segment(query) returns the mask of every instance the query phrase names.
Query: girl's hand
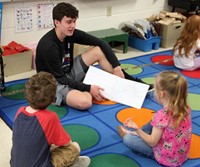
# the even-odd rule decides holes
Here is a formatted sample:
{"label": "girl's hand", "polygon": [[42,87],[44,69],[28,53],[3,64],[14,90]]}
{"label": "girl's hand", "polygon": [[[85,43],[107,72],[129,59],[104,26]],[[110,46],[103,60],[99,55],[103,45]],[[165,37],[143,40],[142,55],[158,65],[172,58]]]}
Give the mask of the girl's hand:
{"label": "girl's hand", "polygon": [[127,128],[132,128],[136,130],[139,129],[138,125],[131,119],[133,118],[129,118],[124,122],[124,126],[129,127]]}

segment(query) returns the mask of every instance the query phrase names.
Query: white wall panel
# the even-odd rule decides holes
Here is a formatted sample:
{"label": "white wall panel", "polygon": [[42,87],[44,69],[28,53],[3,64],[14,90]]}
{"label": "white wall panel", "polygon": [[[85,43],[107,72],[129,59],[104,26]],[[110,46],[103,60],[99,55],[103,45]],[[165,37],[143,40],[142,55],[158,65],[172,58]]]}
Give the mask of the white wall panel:
{"label": "white wall panel", "polygon": [[[65,2],[69,2],[76,6],[79,11],[79,18],[77,21],[77,28],[87,31],[108,28],[112,27],[117,28],[125,21],[144,18],[150,17],[153,14],[158,14],[162,10],[168,10],[167,0],[128,0],[124,1],[120,0],[65,0]],[[50,29],[41,30],[37,30],[37,9],[36,7],[38,3],[48,3],[52,2],[55,4],[63,1],[56,0],[52,0],[36,1],[27,0],[29,1],[19,2],[15,1],[13,2],[9,2],[3,3],[2,33],[1,40],[1,45],[6,45],[13,40],[19,43],[23,44],[27,44],[33,42],[37,42],[46,32],[50,30]],[[29,32],[17,33],[15,31],[15,7],[24,7],[33,7],[34,12],[33,15],[34,26],[33,31]],[[112,7],[112,15],[107,17],[107,9],[108,5]]]}

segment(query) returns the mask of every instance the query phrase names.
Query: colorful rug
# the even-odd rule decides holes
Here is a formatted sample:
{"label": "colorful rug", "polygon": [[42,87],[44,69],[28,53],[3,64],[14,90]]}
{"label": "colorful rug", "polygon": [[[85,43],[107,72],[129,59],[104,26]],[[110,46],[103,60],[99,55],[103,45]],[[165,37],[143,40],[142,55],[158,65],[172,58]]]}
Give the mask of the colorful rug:
{"label": "colorful rug", "polygon": [[[124,105],[109,101],[99,104],[96,101],[88,111],[81,111],[68,107],[64,107],[50,106],[49,108],[58,114],[59,117],[63,126],[72,137],[72,141],[77,141],[80,145],[82,150],[81,154],[90,156],[92,160],[90,167],[144,167],[148,166],[159,167],[160,165],[156,162],[132,151],[123,144],[122,140],[118,134],[116,128],[120,124],[128,117],[133,117],[136,122],[141,126],[149,122],[155,112],[161,108],[161,107],[154,99],[153,93],[149,93],[146,98],[142,107],[140,110],[129,107]],[[128,69],[127,72],[132,75],[136,76],[146,82],[153,83],[155,75],[162,70],[172,70],[177,71],[186,77],[188,84],[189,95],[188,97],[189,103],[192,109],[192,118],[193,128],[192,141],[189,160],[184,163],[183,167],[195,167],[200,166],[200,109],[200,69],[193,72],[187,72],[176,69],[173,65],[173,61],[163,61],[172,59],[171,51],[163,52],[141,56],[120,61],[123,68]],[[0,98],[0,117],[5,121],[8,126],[12,129],[14,117],[18,108],[23,105],[27,105],[24,95],[20,90],[24,88],[24,84],[27,80],[20,80],[14,82],[6,83],[7,90]],[[127,68],[127,67],[140,66],[137,68]]]}

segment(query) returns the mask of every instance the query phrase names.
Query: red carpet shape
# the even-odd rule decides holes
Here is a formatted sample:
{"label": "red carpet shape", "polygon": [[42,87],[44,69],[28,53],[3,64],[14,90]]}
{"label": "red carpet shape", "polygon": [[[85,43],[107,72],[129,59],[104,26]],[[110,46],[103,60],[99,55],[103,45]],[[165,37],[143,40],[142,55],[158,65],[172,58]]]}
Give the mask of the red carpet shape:
{"label": "red carpet shape", "polygon": [[160,64],[169,66],[174,65],[174,62],[172,58],[174,57],[171,55],[157,55],[155,56],[154,56],[151,58],[152,62],[157,63],[155,64]]}
{"label": "red carpet shape", "polygon": [[191,78],[195,78],[200,79],[200,69],[196,69],[198,70],[190,71],[186,71],[182,70],[181,73],[186,76]]}

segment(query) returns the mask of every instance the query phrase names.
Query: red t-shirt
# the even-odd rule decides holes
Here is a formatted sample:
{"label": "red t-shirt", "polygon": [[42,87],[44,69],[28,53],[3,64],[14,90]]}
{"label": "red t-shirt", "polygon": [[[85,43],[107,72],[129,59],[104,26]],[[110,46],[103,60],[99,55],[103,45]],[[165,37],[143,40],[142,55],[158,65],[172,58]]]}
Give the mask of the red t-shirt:
{"label": "red t-shirt", "polygon": [[56,113],[52,112],[48,110],[40,110],[34,113],[30,113],[26,112],[26,106],[22,106],[18,111],[15,117],[13,128],[13,144],[11,152],[11,162],[10,160],[11,167],[20,167],[43,166],[52,167],[51,159],[50,146],[52,143],[58,146],[62,146],[70,142],[70,137],[68,133],[64,130]]}

